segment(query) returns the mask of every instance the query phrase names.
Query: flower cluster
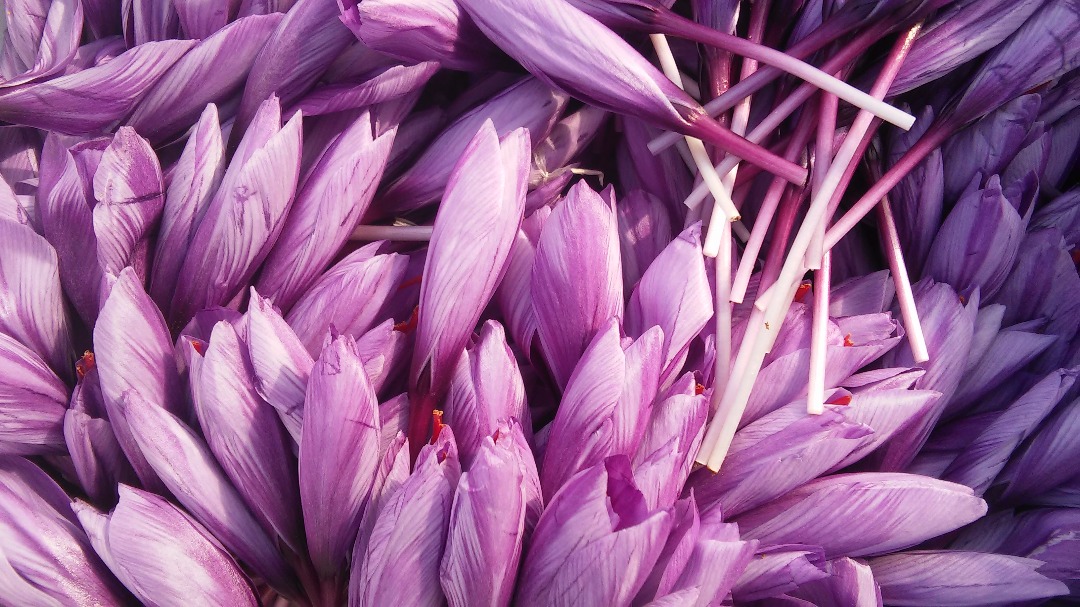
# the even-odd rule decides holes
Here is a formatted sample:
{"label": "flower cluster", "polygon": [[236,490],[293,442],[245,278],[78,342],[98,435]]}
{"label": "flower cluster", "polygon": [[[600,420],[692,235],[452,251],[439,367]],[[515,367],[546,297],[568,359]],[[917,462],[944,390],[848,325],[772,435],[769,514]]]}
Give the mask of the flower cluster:
{"label": "flower cluster", "polygon": [[421,606],[1028,605],[1080,594],[1080,116],[1080,3],[1076,0],[810,0],[788,3],[754,0],[322,0],[6,0],[0,26],[0,605]]}

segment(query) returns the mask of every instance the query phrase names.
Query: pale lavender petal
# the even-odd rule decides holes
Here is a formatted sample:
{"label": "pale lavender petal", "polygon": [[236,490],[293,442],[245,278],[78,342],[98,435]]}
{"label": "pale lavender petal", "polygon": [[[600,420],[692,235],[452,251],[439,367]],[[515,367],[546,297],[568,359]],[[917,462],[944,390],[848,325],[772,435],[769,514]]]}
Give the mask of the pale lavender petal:
{"label": "pale lavender petal", "polygon": [[525,389],[517,363],[507,343],[502,326],[495,321],[486,321],[482,327],[478,338],[466,348],[466,355],[459,358],[452,375],[443,408],[444,413],[443,422],[455,429],[461,459],[464,466],[468,467],[477,451],[502,425],[501,420],[514,419],[531,436],[531,421],[525,399]]}
{"label": "pale lavender petal", "polygon": [[658,559],[649,576],[635,598],[634,603],[640,603],[669,594],[675,586],[690,559],[701,532],[701,520],[693,495],[673,503],[671,508],[672,528]]}
{"label": "pale lavender petal", "polygon": [[882,603],[881,590],[874,577],[874,573],[865,562],[847,558],[828,560],[826,567],[829,577],[819,580],[811,581],[801,585],[793,594],[810,602],[814,605],[843,605],[853,607],[880,607]]}
{"label": "pale lavender petal", "polygon": [[74,0],[56,0],[49,2],[15,0],[7,3],[5,24],[6,34],[0,52],[0,89],[11,87],[31,81],[43,79],[62,71],[77,51],[81,37],[84,16],[82,3]]}
{"label": "pale lavender petal", "polygon": [[66,386],[37,354],[7,335],[0,333],[0,429],[0,453],[7,455],[32,455],[60,453],[64,450],[63,424],[66,407]]}
{"label": "pale lavender petal", "polygon": [[1036,571],[1042,561],[998,554],[942,550],[934,550],[905,552],[871,559],[870,566],[881,589],[882,598],[888,605],[937,607],[972,606],[1029,601],[1067,594],[1069,589],[1063,584],[1048,578]]}
{"label": "pale lavender petal", "polygon": [[460,472],[452,431],[444,427],[435,442],[421,450],[414,472],[390,495],[386,497],[373,527],[362,561],[354,560],[350,591],[350,604],[360,606],[384,605],[390,602],[421,605],[439,605],[444,599],[439,577],[440,563],[447,537],[454,494]]}
{"label": "pale lavender petal", "polygon": [[494,298],[501,312],[507,328],[513,339],[528,360],[533,356],[537,326],[536,317],[533,308],[531,285],[532,268],[535,257],[536,245],[545,222],[552,211],[545,207],[525,217],[512,245],[504,277],[496,291]]}
{"label": "pale lavender petal", "polygon": [[701,531],[693,550],[675,586],[676,589],[694,589],[697,594],[697,600],[691,604],[697,607],[703,607],[725,599],[753,558],[757,543],[753,541],[740,541],[736,525],[721,522],[718,511],[715,516],[709,515],[703,516]]}
{"label": "pale lavender petal", "polygon": [[694,460],[704,433],[704,427],[708,412],[707,399],[702,395],[693,395],[694,386],[690,386],[691,394],[675,393],[653,406],[652,417],[634,456],[634,473],[637,483],[651,508],[664,507],[673,504],[680,494],[694,464]]}
{"label": "pale lavender petal", "polygon": [[300,437],[306,388],[314,360],[297,336],[268,300],[263,298],[252,288],[247,317],[247,334],[243,336],[247,344],[254,374],[256,391],[277,410],[286,428],[295,441],[299,442]]}
{"label": "pale lavender petal", "polygon": [[828,556],[861,556],[886,553],[911,546],[962,526],[986,514],[987,504],[964,486],[915,475],[891,473],[838,474],[812,481],[774,501],[736,518],[744,537],[758,540],[765,545],[796,542],[822,546]]}
{"label": "pale lavender petal", "polygon": [[297,189],[296,198],[283,225],[281,233],[267,257],[255,286],[262,294],[284,310],[289,310],[329,265],[344,244],[370,203],[382,175],[394,136],[393,130],[377,137],[373,136],[374,125],[370,114],[365,112],[341,132],[325,151]]}
{"label": "pale lavender petal", "polygon": [[442,395],[448,386],[453,369],[475,325],[501,278],[522,216],[528,171],[529,134],[519,129],[499,140],[493,124],[489,121],[482,126],[466,149],[447,182],[447,190],[436,218],[421,286],[416,343],[410,370],[414,393]]}
{"label": "pale lavender petal", "polygon": [[373,327],[384,312],[386,302],[403,283],[409,264],[408,257],[398,254],[371,255],[380,243],[374,243],[350,254],[332,267],[312,284],[293,306],[285,319],[312,356],[321,350],[323,340],[331,326],[341,334],[358,338]]}
{"label": "pale lavender petal", "polygon": [[613,194],[608,190],[599,195],[582,180],[573,187],[565,199],[556,207],[545,224],[537,245],[532,273],[532,297],[538,325],[538,333],[547,364],[561,387],[565,387],[575,366],[593,337],[611,318],[623,316],[622,278]]}
{"label": "pale lavender petal", "polygon": [[816,546],[786,545],[778,545],[759,550],[750,561],[732,589],[732,596],[738,601],[749,601],[781,595],[809,582],[827,577],[825,556],[821,548]]}
{"label": "pale lavender petal", "polygon": [[280,13],[245,17],[230,24],[202,40],[172,66],[139,103],[126,123],[151,141],[161,143],[181,134],[195,121],[208,103],[224,104],[240,90],[256,57],[282,18]]}
{"label": "pale lavender petal", "polygon": [[249,581],[240,568],[204,527],[161,497],[122,484],[119,490],[120,500],[115,510],[107,515],[98,512],[88,505],[78,502],[74,505],[76,513],[88,532],[94,548],[122,582],[141,600],[154,605],[166,606],[197,605],[219,605],[254,606],[258,604]]}
{"label": "pale lavender petal", "polygon": [[352,339],[344,335],[334,339],[323,351],[312,370],[307,386],[303,432],[300,443],[299,460],[300,493],[309,553],[320,575],[325,578],[331,578],[344,563],[354,542],[374,482],[380,454],[378,403]]}
{"label": "pale lavender petal", "polygon": [[208,104],[190,134],[179,161],[172,168],[166,195],[151,277],[150,294],[161,309],[167,309],[173,297],[177,277],[187,254],[190,242],[220,182],[225,169],[225,154],[217,108],[214,104]]}
{"label": "pale lavender petal", "polygon": [[[141,44],[110,61],[82,71],[43,82],[28,84],[0,94],[0,120],[71,134],[97,133],[108,128],[124,117],[178,59],[194,45],[194,41],[168,40]],[[93,98],[93,104],[86,104],[86,98]]]}
{"label": "pale lavender petal", "polygon": [[64,378],[70,378],[72,351],[69,323],[66,314],[56,252],[48,242],[27,226],[0,219],[0,282],[0,332],[9,335],[30,348]]}
{"label": "pale lavender petal", "polygon": [[887,270],[883,270],[870,274],[849,279],[831,289],[829,300],[829,317],[848,317],[852,316],[876,314],[888,311],[892,304],[895,288]]}
{"label": "pale lavender petal", "polygon": [[648,267],[630,298],[623,325],[629,336],[636,337],[652,326],[659,326],[664,332],[664,363],[660,385],[666,385],[682,367],[692,340],[702,331],[713,314],[711,291],[701,251],[701,225],[696,223],[670,242]]}

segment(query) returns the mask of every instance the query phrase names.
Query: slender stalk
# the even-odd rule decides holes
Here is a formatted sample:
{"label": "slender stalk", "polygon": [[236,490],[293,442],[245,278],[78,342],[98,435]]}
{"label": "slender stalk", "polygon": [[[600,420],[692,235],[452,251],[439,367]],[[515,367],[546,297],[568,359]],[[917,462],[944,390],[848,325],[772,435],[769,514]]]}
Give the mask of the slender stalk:
{"label": "slender stalk", "polygon": [[825,390],[825,376],[827,353],[827,337],[829,317],[829,300],[831,284],[831,254],[826,251],[821,260],[821,266],[815,273],[814,296],[812,317],[810,359],[807,400],[807,410],[809,414],[820,415],[824,412]]}
{"label": "slender stalk", "polygon": [[883,197],[878,206],[879,229],[893,279],[900,310],[909,343],[916,363],[929,361],[929,355],[919,316],[917,311],[909,277],[901,246],[895,220],[888,197]]}
{"label": "slender stalk", "polygon": [[[740,215],[734,205],[730,195],[730,186],[725,187],[715,170],[702,141],[693,137],[685,136],[685,142],[689,150],[693,161],[704,183],[713,197],[716,205],[721,209],[723,214],[728,221],[733,221],[739,219]],[[682,87],[682,78],[667,40],[663,34],[651,34],[650,38],[658,57],[662,70],[669,79],[678,86]]]}
{"label": "slender stalk", "polygon": [[[838,98],[828,93],[822,93],[821,103],[819,107],[819,118],[815,146],[815,160],[811,177],[812,187],[815,192],[821,189],[825,175],[831,163],[833,148],[833,139],[835,135],[838,104]],[[830,216],[827,212],[817,227],[810,244],[805,261],[806,265],[809,269],[816,270],[822,267],[824,252],[824,236]],[[857,152],[856,158],[861,157]],[[842,186],[837,191],[843,190]]]}
{"label": "slender stalk", "polygon": [[430,240],[433,230],[433,226],[392,226],[370,225],[360,225],[355,228],[350,237],[351,240],[373,241],[382,240],[413,242],[425,242]]}
{"label": "slender stalk", "polygon": [[756,165],[769,172],[790,182],[801,185],[807,180],[807,170],[782,158],[774,153],[735,134],[707,116],[703,115],[689,123],[682,130],[682,134],[692,136],[717,146],[731,155]]}
{"label": "slender stalk", "polygon": [[715,311],[716,324],[715,355],[715,367],[713,377],[712,406],[718,405],[722,389],[728,384],[731,370],[732,336],[732,306],[730,302],[732,254],[733,249],[731,223],[725,221],[720,223],[720,246],[716,260]]}

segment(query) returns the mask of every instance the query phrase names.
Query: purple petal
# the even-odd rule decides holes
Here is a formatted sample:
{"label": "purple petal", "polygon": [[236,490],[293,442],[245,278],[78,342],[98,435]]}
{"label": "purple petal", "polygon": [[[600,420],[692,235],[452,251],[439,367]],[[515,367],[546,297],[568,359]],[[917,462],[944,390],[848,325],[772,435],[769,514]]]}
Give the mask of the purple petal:
{"label": "purple petal", "polygon": [[98,263],[105,274],[118,274],[126,267],[131,266],[143,281],[148,273],[150,238],[162,214],[164,187],[158,159],[149,143],[129,127],[122,127],[117,132],[102,156],[93,180],[94,196],[98,202],[93,211],[93,223],[96,236]]}
{"label": "purple petal", "polygon": [[[103,64],[69,75],[38,83],[28,84],[0,94],[0,120],[71,134],[93,133],[106,129],[129,113],[135,105],[179,58],[193,46],[193,41],[170,40],[142,44]],[[86,98],[92,98],[94,103],[87,105]]]}
{"label": "purple petal", "polygon": [[455,428],[460,456],[464,465],[468,467],[476,453],[501,426],[503,420],[513,418],[531,434],[531,422],[525,402],[525,389],[517,363],[506,341],[503,329],[496,321],[486,321],[481,329],[479,338],[467,347],[465,356],[459,358],[452,375],[443,408],[444,412],[443,422]]}
{"label": "purple petal", "polygon": [[186,410],[168,328],[157,308],[145,293],[133,270],[125,269],[117,278],[103,306],[94,331],[95,359],[98,369],[103,398],[119,442],[143,483],[149,488],[158,487],[155,476],[138,447],[121,405],[123,393],[135,389],[151,405],[183,417]]}
{"label": "purple petal", "polygon": [[809,582],[827,577],[825,557],[819,546],[781,545],[765,548],[757,552],[747,565],[742,575],[732,589],[732,596],[739,601],[750,601],[780,595],[795,589]]}
{"label": "purple petal", "polygon": [[842,414],[848,421],[870,427],[873,432],[871,436],[857,447],[846,457],[831,468],[830,472],[838,470],[858,461],[888,441],[895,435],[909,425],[921,423],[921,420],[932,413],[942,394],[928,390],[910,390],[905,387],[895,388],[884,386],[851,395],[850,403],[846,406],[829,406],[828,409]]}
{"label": "purple petal", "polygon": [[[300,114],[295,115],[281,130],[276,129],[279,112],[277,99],[271,97],[262,108],[273,133],[264,143],[252,141],[246,135],[244,141],[252,145],[241,144],[203,218],[194,234],[179,276],[170,316],[177,324],[185,324],[195,312],[207,307],[226,304],[243,290],[279,234],[292,200],[299,172],[301,129]],[[261,139],[261,129],[256,128],[249,137]],[[258,118],[253,125],[260,125]]]}
{"label": "purple petal", "polygon": [[197,39],[204,39],[225,27],[231,16],[235,16],[240,4],[240,0],[225,0],[221,2],[210,0],[171,0],[178,16],[181,27],[187,37]]}
{"label": "purple petal", "polygon": [[48,2],[15,0],[6,5],[5,39],[0,48],[0,89],[11,87],[31,81],[43,79],[62,71],[75,54],[79,46],[83,24],[83,3],[70,0],[61,0]]}
{"label": "purple petal", "polygon": [[547,506],[535,530],[522,570],[516,594],[516,604],[552,604],[625,605],[637,594],[658,559],[672,524],[670,515],[664,511],[649,512],[640,493],[634,486],[628,460],[624,457],[612,457],[572,478]]}
{"label": "purple petal", "polygon": [[309,553],[320,575],[331,578],[345,561],[354,542],[363,512],[367,505],[379,460],[379,430],[378,403],[352,339],[345,336],[335,338],[324,350],[312,370],[306,393],[303,433],[299,453],[301,498]]}
{"label": "purple petal", "polygon": [[653,195],[643,190],[631,190],[616,206],[618,221],[624,292],[633,289],[656,258],[674,240],[668,212],[663,203]]}
{"label": "purple petal", "polygon": [[252,568],[255,573],[280,590],[289,593],[293,585],[288,569],[276,547],[244,503],[242,497],[230,483],[207,447],[193,430],[167,411],[146,401],[135,391],[124,392],[121,408],[143,456],[175,498],[230,551]]}
{"label": "purple petal", "polygon": [[66,407],[66,386],[37,354],[7,335],[0,333],[0,418],[4,419],[0,427],[0,453],[7,455],[36,455],[62,452],[64,447],[63,423]]}
{"label": "purple petal", "polygon": [[414,65],[393,65],[381,67],[362,75],[359,82],[345,82],[329,84],[316,88],[297,102],[295,108],[308,116],[322,115],[360,108],[397,100],[408,99],[409,95],[420,91],[439,70],[439,64],[432,62],[426,62]]}
{"label": "purple petal", "polygon": [[289,106],[313,85],[342,50],[354,39],[351,33],[338,19],[338,4],[322,0],[299,0],[293,4],[256,57],[247,78],[233,136],[234,143],[255,117],[260,107],[267,98],[273,95],[280,98],[283,106]]}
{"label": "purple petal", "polygon": [[350,604],[361,606],[383,605],[392,602],[421,605],[438,604],[444,600],[439,578],[440,562],[447,537],[452,505],[460,470],[452,433],[448,428],[443,428],[436,442],[422,448],[414,471],[384,503],[372,530],[362,562],[354,560],[350,592]]}
{"label": "purple petal", "polygon": [[460,477],[454,498],[446,544],[439,573],[442,588],[451,607],[481,604],[494,605],[508,605],[512,596],[524,540],[528,495],[526,485],[530,471],[524,460],[533,458],[529,450],[520,448],[525,444],[519,424],[512,422],[498,429],[495,437],[486,437],[478,447],[472,466]]}
{"label": "purple petal", "polygon": [[671,592],[686,566],[697,543],[701,532],[701,523],[695,500],[692,495],[673,503],[671,510],[672,528],[658,559],[646,581],[635,598],[635,603],[642,603],[651,599],[667,595]]}
{"label": "purple petal", "polygon": [[911,546],[962,526],[984,515],[988,506],[967,487],[919,476],[893,473],[838,474],[812,481],[774,501],[736,518],[744,537],[758,540],[765,545],[799,542],[822,546],[829,556],[860,556],[884,553]]}
{"label": "purple petal", "polygon": [[[983,179],[1001,173],[1023,146],[1029,130],[1036,119],[1040,108],[1040,95],[1030,94],[1015,98],[1001,108],[950,138],[944,148],[944,154],[949,160],[945,175],[946,199],[957,199],[975,178]],[[1030,10],[1030,2],[1013,3],[1025,10]],[[991,10],[990,14],[999,13]]]}
{"label": "purple petal", "polygon": [[529,134],[522,130],[513,131],[500,142],[492,122],[485,122],[464,152],[449,179],[446,192],[436,218],[421,286],[416,342],[410,373],[415,383],[422,374],[427,385],[419,386],[421,392],[441,395],[447,387],[457,359],[462,353],[472,330],[491,297],[503,273],[514,237],[522,217],[528,169]]}
{"label": "purple petal", "polygon": [[568,101],[568,97],[553,90],[543,83],[533,78],[523,78],[508,88],[458,118],[444,129],[409,169],[394,181],[379,195],[373,212],[384,214],[416,209],[439,199],[461,157],[465,154],[477,132],[489,121],[500,140],[519,128],[526,128],[532,141],[538,141],[547,135]]}
{"label": "purple petal", "polygon": [[[674,147],[654,156],[647,146],[648,142],[661,132],[642,121],[629,118],[621,118],[617,124],[624,134],[617,152],[618,173],[630,197],[635,189],[644,190],[654,196],[669,209],[678,209],[677,216],[682,215],[681,203],[689,194],[693,185],[693,179]],[[654,217],[659,227],[671,221],[665,214],[657,213]],[[671,238],[667,238],[656,250],[660,250]],[[637,217],[643,217],[646,213],[639,212]]]}
{"label": "purple petal", "polygon": [[628,335],[636,337],[652,326],[659,326],[664,332],[664,362],[661,385],[666,385],[682,367],[691,342],[703,329],[713,314],[711,291],[701,252],[701,226],[697,224],[687,229],[670,243],[648,267],[627,304],[624,325]]}
{"label": "purple petal", "polygon": [[582,180],[573,187],[568,195],[554,210],[545,225],[537,245],[532,274],[532,293],[540,340],[547,363],[561,387],[565,387],[575,366],[594,336],[611,318],[623,316],[623,294],[613,196],[597,194]]}
{"label": "purple petal", "polygon": [[247,316],[248,333],[242,337],[248,345],[249,357],[253,369],[256,389],[261,397],[277,410],[286,428],[295,441],[299,443],[307,383],[314,361],[294,332],[269,302],[252,289]]}
{"label": "purple petal", "polygon": [[172,169],[166,196],[151,278],[150,293],[161,309],[167,309],[172,300],[178,275],[195,231],[220,183],[225,167],[225,154],[217,109],[214,104],[208,104],[189,135],[180,159]]}
{"label": "purple petal", "polygon": [[1057,340],[1056,336],[1033,333],[1017,330],[1005,330],[994,335],[989,343],[981,344],[973,342],[972,355],[980,357],[974,366],[969,367],[955,395],[946,410],[946,415],[954,415],[968,408],[1008,382],[1025,366],[1045,351]]}
{"label": "purple petal", "polygon": [[708,413],[707,400],[701,395],[693,395],[694,386],[690,385],[690,394],[677,393],[659,402],[653,407],[651,419],[634,456],[634,475],[651,508],[664,507],[672,505],[682,491],[685,482],[691,471],[697,451],[703,436],[705,423]]}
{"label": "purple petal", "polygon": [[3,250],[0,260],[0,332],[8,335],[30,348],[40,357],[48,362],[56,373],[70,378],[72,345],[60,281],[57,255],[52,246],[28,227],[10,221],[0,220],[0,240]]}
{"label": "purple petal", "polygon": [[0,584],[4,589],[4,600],[27,605],[70,605],[85,604],[124,605],[131,599],[95,553],[70,507],[70,499],[48,475],[29,461],[19,457],[3,456],[0,460],[0,535],[4,538],[3,549],[0,553]]}
{"label": "purple petal", "polygon": [[845,605],[853,607],[878,607],[882,605],[881,591],[869,566],[864,562],[846,558],[827,561],[826,567],[829,577],[802,584],[794,594],[816,605]]}
{"label": "purple petal", "polygon": [[296,490],[296,463],[291,452],[292,445],[275,411],[256,392],[246,346],[240,340],[235,328],[226,322],[219,322],[214,329],[196,378],[192,378],[195,410],[208,445],[229,478],[269,533],[275,533],[294,549],[300,545],[299,512],[299,496]]}
{"label": "purple petal", "polygon": [[385,309],[384,305],[404,281],[409,262],[408,257],[397,254],[371,255],[380,243],[374,243],[354,252],[336,264],[314,282],[290,310],[286,320],[309,351],[315,356],[321,349],[323,340],[331,326],[341,334],[358,338],[373,327]]}
{"label": "purple petal", "polygon": [[408,363],[408,339],[405,333],[394,328],[396,326],[392,319],[388,319],[356,339],[356,345],[366,373],[376,394],[382,393],[383,387],[394,384],[406,372]]}
{"label": "purple petal", "polygon": [[117,484],[121,482],[130,482],[136,477],[125,457],[108,420],[92,417],[83,409],[72,406],[65,415],[64,426],[65,442],[80,484],[93,501],[104,504],[114,503],[116,499]]}
{"label": "purple petal", "polygon": [[426,0],[422,2],[403,2],[399,0],[366,0],[355,5],[355,14],[343,16],[343,20],[364,44],[378,51],[411,63],[438,61],[444,69],[464,71],[487,71],[506,62],[497,49],[481,33],[468,15],[452,0]]}
{"label": "purple petal", "polygon": [[[240,90],[256,57],[282,18],[280,13],[244,17],[207,36],[175,63],[139,103],[126,123],[153,142],[160,143],[180,134],[194,122],[208,103],[225,103]],[[196,39],[205,37],[187,32]]]}
{"label": "purple petal", "polygon": [[88,531],[92,544],[116,575],[140,600],[157,605],[217,604],[221,605],[254,606],[258,604],[248,580],[239,567],[208,531],[177,508],[160,497],[125,485],[120,485],[120,502],[112,513],[103,515],[87,505],[77,502],[75,508],[80,520]]}
{"label": "purple petal", "polygon": [[753,541],[739,541],[737,525],[722,523],[718,512],[715,516],[706,515],[702,520],[701,532],[681,574],[674,588],[679,589],[695,589],[698,599],[692,604],[702,607],[724,599],[730,592],[753,558],[757,543]]}
{"label": "purple petal", "polygon": [[1080,401],[1074,401],[1054,412],[1026,446],[1014,455],[1000,478],[1006,485],[1002,498],[1014,500],[1040,494],[1056,487],[1076,476],[1076,470],[1070,466],[1063,466],[1062,462],[1074,461],[1080,451]]}
{"label": "purple petal", "polygon": [[496,291],[494,298],[502,314],[505,324],[513,339],[527,359],[531,359],[534,349],[534,340],[537,330],[537,322],[533,307],[531,291],[531,278],[537,243],[544,224],[551,213],[550,209],[545,207],[525,217],[512,245],[504,277]]}
{"label": "purple petal", "polygon": [[894,293],[894,287],[887,271],[883,270],[867,275],[853,278],[833,287],[830,292],[829,305],[829,317],[846,317],[877,314],[887,312],[890,308]]}
{"label": "purple petal", "polygon": [[393,131],[373,138],[373,121],[366,111],[328,147],[314,168],[305,176],[278,239],[267,257],[256,288],[283,309],[289,310],[332,261],[369,205],[382,174],[394,137]]}
{"label": "purple petal", "polygon": [[891,605],[941,607],[1021,602],[1068,594],[1067,586],[1035,572],[1041,561],[997,554],[957,551],[936,551],[928,550],[902,553],[880,557],[869,561],[874,576],[881,588],[882,600]]}
{"label": "purple petal", "polygon": [[726,516],[734,516],[766,503],[811,480],[838,464],[855,449],[869,442],[872,431],[866,426],[848,421],[839,413],[830,411],[814,416],[803,415],[788,423],[782,410],[763,417],[736,433],[728,455],[718,473],[700,469],[689,485],[703,505],[703,510],[720,507]]}

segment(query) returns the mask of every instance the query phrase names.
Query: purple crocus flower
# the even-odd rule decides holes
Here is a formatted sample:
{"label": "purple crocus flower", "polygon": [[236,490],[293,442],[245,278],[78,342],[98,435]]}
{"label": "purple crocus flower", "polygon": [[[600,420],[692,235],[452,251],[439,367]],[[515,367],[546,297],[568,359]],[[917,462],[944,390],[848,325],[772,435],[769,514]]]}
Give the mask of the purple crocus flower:
{"label": "purple crocus flower", "polygon": [[71,61],[79,46],[84,19],[84,11],[81,3],[70,0],[17,0],[4,7],[10,16],[5,21],[5,35],[0,51],[0,88],[6,88],[51,76],[62,70]]}
{"label": "purple crocus flower", "polygon": [[113,512],[104,515],[85,503],[75,502],[75,511],[92,544],[102,559],[131,592],[146,604],[160,605],[223,604],[254,607],[258,603],[252,591],[251,584],[241,569],[208,531],[184,512],[158,496],[121,484],[119,503]]}

